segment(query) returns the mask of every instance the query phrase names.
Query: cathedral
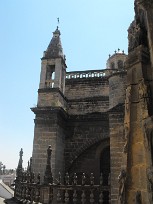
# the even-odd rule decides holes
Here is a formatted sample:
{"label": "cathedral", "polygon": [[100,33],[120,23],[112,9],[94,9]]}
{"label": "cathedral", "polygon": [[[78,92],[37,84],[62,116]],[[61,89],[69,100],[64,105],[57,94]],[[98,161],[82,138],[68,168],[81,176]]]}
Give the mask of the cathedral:
{"label": "cathedral", "polygon": [[[67,72],[66,58],[64,54],[60,37],[61,33],[58,27],[56,29],[48,46],[41,59],[41,67],[40,80],[38,92],[38,101],[36,107],[31,108],[35,115],[35,121],[32,159],[29,170],[39,176],[39,189],[44,188],[39,193],[40,203],[101,203],[105,204],[109,203],[114,204],[149,204],[153,203],[153,0],[135,0],[134,6],[135,12],[135,17],[128,30],[128,55],[118,49],[113,55],[109,55],[106,65],[106,69]],[[17,185],[22,186],[21,184],[25,185],[24,178],[20,179],[21,173],[20,169],[22,159],[20,158],[18,167],[16,185],[16,197],[23,197],[24,187],[23,192],[19,192]],[[58,181],[66,176],[66,183],[60,190],[64,189],[65,195],[64,202],[59,195],[58,187],[54,183],[62,184]],[[84,181],[82,175],[86,176],[87,184],[90,188],[89,200],[85,199]],[[98,195],[94,193],[93,188],[97,189],[100,182],[103,187],[104,191]],[[48,178],[51,184],[49,188],[42,186],[46,184]],[[68,180],[71,177],[75,178],[71,186]],[[78,186],[77,182],[82,182],[82,186]],[[56,191],[57,201],[53,198],[55,194]],[[82,194],[78,193],[80,187]],[[37,192],[36,188],[31,192]],[[80,196],[80,202],[76,195]],[[69,193],[72,189],[74,193]],[[33,187],[25,187],[29,189]]]}

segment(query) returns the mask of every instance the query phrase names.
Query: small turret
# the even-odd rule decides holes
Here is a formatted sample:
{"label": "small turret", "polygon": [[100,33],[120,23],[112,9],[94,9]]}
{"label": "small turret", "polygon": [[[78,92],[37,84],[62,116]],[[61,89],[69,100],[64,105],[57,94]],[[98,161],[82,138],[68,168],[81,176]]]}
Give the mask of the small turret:
{"label": "small turret", "polygon": [[107,61],[107,68],[110,69],[111,69],[111,73],[112,73],[110,77],[109,78],[109,107],[110,109],[116,106],[117,105],[122,103],[123,104],[125,100],[125,94],[126,78],[125,63],[127,56],[124,52],[123,50],[121,53],[119,48],[117,53],[117,51],[115,51],[115,54],[111,55],[113,56],[109,55],[109,59]]}
{"label": "small turret", "polygon": [[109,60],[108,58],[107,63],[106,65],[107,69],[114,69],[123,70],[124,68],[124,66],[127,56],[124,52],[125,51],[120,51],[120,50],[119,48],[117,52],[115,49],[114,53],[115,52],[113,55],[109,55]]}

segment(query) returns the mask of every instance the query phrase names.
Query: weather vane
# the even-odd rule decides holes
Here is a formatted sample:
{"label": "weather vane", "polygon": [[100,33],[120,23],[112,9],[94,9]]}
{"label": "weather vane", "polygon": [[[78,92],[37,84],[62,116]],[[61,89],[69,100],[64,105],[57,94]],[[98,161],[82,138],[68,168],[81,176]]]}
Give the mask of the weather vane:
{"label": "weather vane", "polygon": [[58,25],[60,23],[59,18],[58,16],[57,21]]}

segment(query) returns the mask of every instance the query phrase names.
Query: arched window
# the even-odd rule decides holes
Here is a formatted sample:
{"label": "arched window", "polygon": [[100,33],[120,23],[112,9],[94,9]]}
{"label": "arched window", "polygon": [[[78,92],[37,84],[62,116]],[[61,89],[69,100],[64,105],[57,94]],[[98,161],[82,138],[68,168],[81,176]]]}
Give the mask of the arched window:
{"label": "arched window", "polygon": [[124,65],[123,61],[121,60],[119,60],[118,63],[118,69],[123,69]]}
{"label": "arched window", "polygon": [[46,75],[46,87],[49,88],[53,88],[54,86],[55,72],[55,66],[53,65],[49,65],[47,66]]}

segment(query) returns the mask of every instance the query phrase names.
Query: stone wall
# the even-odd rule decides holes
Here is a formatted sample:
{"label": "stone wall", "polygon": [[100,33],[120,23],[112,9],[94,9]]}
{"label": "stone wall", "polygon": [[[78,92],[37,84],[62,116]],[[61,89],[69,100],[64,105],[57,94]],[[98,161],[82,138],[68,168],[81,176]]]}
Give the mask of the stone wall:
{"label": "stone wall", "polygon": [[108,96],[101,96],[97,97],[93,97],[81,99],[75,99],[69,100],[68,105],[68,113],[71,115],[80,115],[89,113],[98,112],[106,112],[108,110],[109,106],[109,101],[107,100],[109,100]]}
{"label": "stone wall", "polygon": [[65,97],[69,100],[73,99],[77,99],[93,97],[104,96],[108,96],[109,94],[109,88],[108,81],[107,77],[96,77],[92,78],[82,78],[70,79],[66,79],[65,90]]}
{"label": "stone wall", "polygon": [[123,149],[125,141],[124,134],[124,109],[123,105],[119,105],[117,106],[111,110],[110,111],[109,117],[110,135],[110,148],[111,166],[111,204],[116,204],[118,203],[119,187],[118,177],[120,173],[122,165],[122,161]]}
{"label": "stone wall", "polygon": [[67,108],[67,102],[64,96],[61,91],[57,88],[46,88],[44,89],[39,89],[38,92],[38,107],[61,107],[66,110]]}
{"label": "stone wall", "polygon": [[84,149],[73,162],[69,170],[70,175],[72,175],[76,172],[79,177],[80,174],[80,176],[79,180],[81,181],[82,172],[83,174],[84,172],[87,178],[88,178],[87,180],[89,183],[90,174],[93,173],[95,177],[95,183],[98,184],[99,184],[99,180],[100,174],[101,173],[103,172],[100,172],[100,163],[101,155],[104,149],[110,145],[109,142],[109,138],[106,138],[96,143],[92,144],[89,145],[89,147]]}
{"label": "stone wall", "polygon": [[85,78],[67,79],[66,81],[65,96],[68,100],[68,113],[71,115],[81,115],[89,113],[98,112],[105,112],[108,110],[109,104],[109,97],[108,99],[109,91],[108,81],[107,77],[99,78],[100,77],[96,77],[94,78]]}
{"label": "stone wall", "polygon": [[43,178],[45,170],[47,157],[47,153],[46,151],[49,145],[51,145],[52,149],[52,160],[51,160],[53,176],[57,177],[59,170],[62,174],[64,171],[64,151],[65,137],[65,133],[64,129],[66,125],[65,124],[66,115],[64,115],[64,111],[62,112],[61,110],[55,109],[53,110],[36,108],[32,110],[36,113],[37,113],[35,121],[34,144],[33,142],[33,152],[32,159],[33,157],[33,162],[32,166],[35,173],[38,174],[40,171],[41,177],[41,181],[43,181]]}
{"label": "stone wall", "polygon": [[98,114],[94,113],[96,114],[90,114],[80,117],[82,116],[74,116],[69,118],[69,121],[67,125],[67,129],[69,130],[66,138],[65,153],[66,168],[69,169],[74,160],[81,154],[95,143],[102,141],[107,138],[109,138],[109,131],[108,114]]}
{"label": "stone wall", "polygon": [[114,73],[111,77],[110,75],[109,82],[109,108],[113,108],[114,107],[118,104],[120,103],[124,103],[125,99],[125,95],[126,83],[126,72],[120,72],[115,74]]}

